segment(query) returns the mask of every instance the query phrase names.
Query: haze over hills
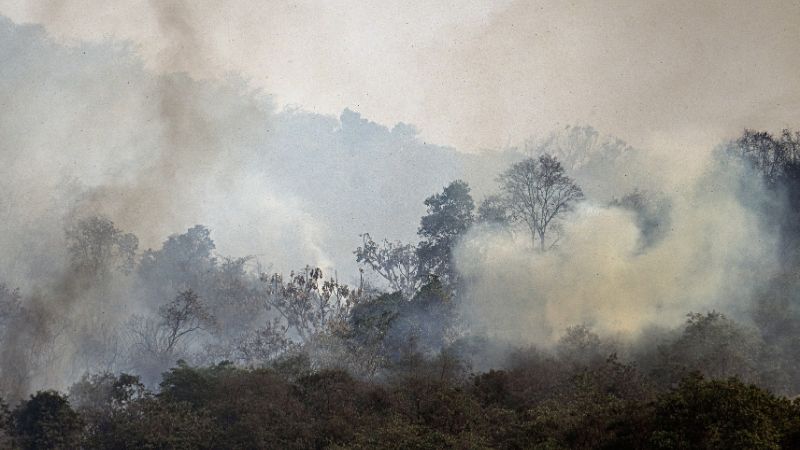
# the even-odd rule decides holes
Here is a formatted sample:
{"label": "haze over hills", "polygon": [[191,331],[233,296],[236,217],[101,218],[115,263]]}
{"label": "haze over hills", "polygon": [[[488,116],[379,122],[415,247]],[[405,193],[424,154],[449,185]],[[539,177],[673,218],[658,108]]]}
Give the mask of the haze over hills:
{"label": "haze over hills", "polygon": [[630,2],[614,3],[503,0],[498,2],[350,1],[118,2],[0,0],[0,448],[510,448],[800,448],[800,362],[800,131],[796,131],[798,6],[787,2]]}
{"label": "haze over hills", "polygon": [[[337,270],[342,278],[353,282],[356,272],[351,253],[360,243],[359,234],[368,232],[375,236],[408,241],[415,238],[417,220],[425,210],[423,199],[458,177],[470,183],[476,199],[493,193],[495,177],[509,164],[536,149],[520,147],[469,153],[422,141],[413,125],[401,123],[388,127],[371,121],[348,108],[337,118],[296,109],[276,110],[268,95],[248,88],[245,82],[234,78],[220,83],[197,81],[183,74],[156,75],[148,71],[124,44],[111,42],[67,47],[56,43],[38,26],[19,26],[4,18],[0,27],[0,54],[4,55],[1,84],[4,108],[15,112],[0,117],[0,131],[5,137],[1,156],[4,169],[2,211],[8,231],[3,237],[7,254],[30,255],[57,237],[66,217],[78,211],[108,215],[122,228],[137,233],[143,248],[156,247],[171,234],[181,232],[198,223],[210,227],[220,253],[239,256],[252,255],[284,272],[310,263]],[[623,189],[613,193],[589,178],[614,165],[618,152],[635,153],[632,149],[587,127],[561,130],[563,150],[574,154],[565,160],[590,191],[603,190],[603,198],[623,195]],[[45,261],[26,266],[27,258],[4,258],[3,269],[23,285],[29,272],[55,270]],[[580,161],[574,152],[586,153]]]}

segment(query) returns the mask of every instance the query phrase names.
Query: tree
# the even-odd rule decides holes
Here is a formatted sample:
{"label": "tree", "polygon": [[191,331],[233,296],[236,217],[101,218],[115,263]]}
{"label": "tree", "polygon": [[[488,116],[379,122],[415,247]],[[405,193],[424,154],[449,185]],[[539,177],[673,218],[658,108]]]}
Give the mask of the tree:
{"label": "tree", "polygon": [[179,293],[171,302],[159,308],[158,318],[146,318],[135,315],[128,324],[134,339],[133,345],[134,351],[134,357],[139,356],[137,363],[141,365],[144,360],[152,364],[147,373],[148,381],[153,381],[153,377],[167,366],[174,362],[175,358],[185,353],[188,345],[187,338],[197,331],[211,328],[216,324],[214,319],[196,293],[190,289]]}
{"label": "tree", "polygon": [[768,449],[795,448],[797,407],[784,398],[779,398],[753,385],[747,385],[735,379],[706,381],[698,374],[694,374],[681,381],[679,387],[661,396],[656,403],[654,428],[650,441],[649,448],[699,448],[703,449],[718,448],[738,449],[751,448]]}
{"label": "tree", "polygon": [[348,344],[352,347],[350,351],[364,359],[358,362],[361,369],[369,375],[373,375],[378,369],[390,367],[398,368],[409,355],[416,357],[429,357],[439,354],[451,340],[454,333],[456,311],[448,292],[438,280],[434,280],[421,288],[413,298],[407,299],[398,292],[382,295],[368,301],[361,302],[354,306],[349,314],[345,336]]}
{"label": "tree", "polygon": [[0,448],[13,448],[14,424],[11,414],[5,401],[0,396]]}
{"label": "tree", "polygon": [[257,272],[248,270],[246,266],[253,258],[245,257],[236,258],[222,257],[210,277],[205,290],[201,294],[219,326],[214,329],[217,337],[222,339],[229,338],[242,328],[252,325],[259,319],[262,308],[261,299],[259,293],[262,286]]}
{"label": "tree", "polygon": [[[766,186],[769,197],[752,195],[749,191],[741,192],[743,203],[755,209],[765,219],[765,225],[776,227],[781,237],[780,254],[787,264],[796,265],[800,258],[799,246],[800,238],[800,132],[784,129],[779,136],[774,136],[770,133],[761,131],[747,130],[736,140],[722,147],[722,155],[742,163],[757,177],[759,182]],[[723,163],[728,161],[722,157]],[[748,186],[743,183],[742,188]]]}
{"label": "tree", "polygon": [[188,403],[176,403],[160,401],[156,396],[149,395],[137,400],[126,408],[114,414],[107,431],[93,435],[90,448],[113,449],[203,449],[232,448],[217,444],[220,429],[206,410],[192,408]]}
{"label": "tree", "polygon": [[17,441],[21,448],[28,449],[69,449],[80,448],[81,436],[83,425],[79,416],[70,406],[65,396],[55,391],[41,391],[31,396],[29,400],[21,402],[13,412]]}
{"label": "tree", "polygon": [[181,293],[170,303],[161,307],[159,312],[165,332],[163,336],[165,345],[168,352],[172,351],[182,337],[200,329],[204,326],[212,323],[213,319],[207,312],[205,307],[196,294],[190,289]]}
{"label": "tree", "polygon": [[9,401],[16,401],[28,393],[32,379],[38,376],[42,377],[55,376],[53,367],[58,361],[58,348],[62,342],[62,337],[70,322],[60,317],[50,302],[50,298],[40,295],[29,295],[24,300],[17,289],[10,289],[0,283],[0,391],[9,396]]}
{"label": "tree", "polygon": [[420,267],[417,249],[412,245],[399,242],[390,242],[385,239],[380,245],[373,240],[369,234],[365,233],[361,236],[363,240],[363,246],[357,248],[355,252],[357,262],[370,268],[388,282],[391,289],[400,292],[407,298],[413,296],[421,286],[423,280],[417,275]]}
{"label": "tree", "polygon": [[69,388],[69,400],[78,412],[85,416],[90,415],[109,415],[114,411],[124,408],[132,402],[142,398],[147,394],[145,387],[140,381],[139,376],[122,373],[118,375],[108,372],[91,375],[87,374]]}
{"label": "tree", "polygon": [[481,203],[478,209],[476,220],[476,222],[483,224],[504,227],[508,226],[511,222],[510,211],[509,213],[508,206],[501,195],[489,195]]}
{"label": "tree", "polygon": [[298,379],[296,388],[297,396],[303,403],[308,411],[314,412],[311,422],[315,442],[313,448],[329,448],[332,444],[347,445],[354,437],[355,432],[365,419],[363,403],[364,393],[361,384],[357,381],[347,372],[340,370],[322,370],[315,373],[309,374]]}
{"label": "tree", "polygon": [[538,238],[541,251],[546,251],[545,241],[548,230],[561,215],[571,209],[574,203],[584,198],[582,190],[573,180],[566,175],[560,162],[548,154],[544,154],[537,159],[529,158],[514,164],[497,178],[513,220],[525,223],[530,231],[533,244]]}
{"label": "tree", "polygon": [[288,351],[292,346],[292,341],[288,334],[288,326],[284,324],[280,317],[275,317],[271,321],[267,321],[264,325],[254,330],[249,330],[242,333],[235,340],[233,344],[232,359],[239,363],[249,366],[256,365],[261,365],[269,362]]}
{"label": "tree", "polygon": [[285,322],[284,332],[293,333],[303,344],[315,335],[344,323],[348,312],[357,299],[357,293],[334,279],[324,279],[322,269],[306,267],[303,271],[291,272],[287,280],[280,274],[262,274],[261,279],[264,285],[263,304],[267,312],[276,311]]}
{"label": "tree", "polygon": [[606,347],[598,335],[591,330],[587,325],[583,324],[568,327],[565,334],[560,338],[556,346],[557,355],[566,362],[576,365],[587,365],[607,357],[612,351]]}
{"label": "tree", "polygon": [[263,287],[257,272],[249,270],[248,266],[254,259],[248,256],[235,258],[214,255],[215,246],[209,229],[201,225],[196,225],[183,233],[170,236],[159,250],[146,250],[138,267],[138,285],[144,298],[154,300],[173,297],[180,292],[190,289],[202,298],[207,313],[214,317],[215,326],[205,330],[213,335],[213,339],[206,341],[203,356],[208,362],[237,358],[236,347],[251,336],[244,337],[262,320],[262,295]]}
{"label": "tree", "polygon": [[101,277],[105,275],[112,269],[116,269],[128,273],[133,270],[135,253],[138,247],[138,239],[135,235],[118,230],[110,219],[98,215],[81,219],[66,228],[67,248],[73,269],[80,273],[90,277]]}
{"label": "tree", "polygon": [[[212,448],[248,449],[253,448],[311,448],[313,415],[304,406],[298,398],[298,390],[271,369],[239,369],[228,363],[224,362],[205,368],[194,368],[182,363],[164,374],[158,403],[160,410],[181,407],[196,415],[202,414],[210,420],[214,431],[211,437],[216,441],[216,445],[208,445]],[[195,445],[180,448],[197,448]]]}
{"label": "tree", "polygon": [[421,218],[418,234],[422,239],[417,249],[420,265],[420,274],[427,274],[436,276],[446,281],[453,281],[454,275],[451,265],[451,251],[457,242],[458,238],[466,232],[474,220],[473,212],[474,208],[474,202],[470,194],[470,187],[465,181],[455,180],[446,186],[441,193],[432,195],[424,201],[427,208],[427,214]]}
{"label": "tree", "polygon": [[741,158],[762,175],[768,184],[780,182],[783,177],[787,176],[787,172],[800,163],[800,132],[784,129],[778,138],[767,132],[746,129],[740,138],[733,142],[729,143],[725,150],[729,155]]}
{"label": "tree", "polygon": [[128,408],[132,405],[150,395],[137,376],[122,373],[117,376],[108,372],[98,374],[86,375],[69,389],[69,398],[71,404],[85,422],[85,448],[118,448],[108,442],[114,432],[115,424],[119,419],[119,415],[125,416]]}
{"label": "tree", "polygon": [[768,350],[757,329],[744,326],[713,310],[705,314],[695,313],[689,314],[682,334],[671,343],[660,347],[660,363],[652,370],[654,377],[660,377],[665,384],[676,382],[693,371],[697,371],[710,378],[722,379],[734,376],[747,382],[757,382],[763,386],[777,383],[771,371],[775,367],[764,361]]}
{"label": "tree", "polygon": [[532,150],[534,155],[547,153],[559,159],[566,168],[571,171],[588,171],[600,173],[615,173],[620,167],[615,166],[629,167],[632,161],[630,159],[635,150],[625,142],[612,136],[602,136],[597,130],[590,126],[568,126],[554,131],[540,142],[529,141],[525,143],[528,151]]}
{"label": "tree", "polygon": [[196,225],[182,234],[170,236],[164,243],[160,250],[154,250],[148,249],[143,255],[138,267],[138,275],[151,296],[157,299],[173,295],[178,291],[189,289],[202,292],[217,267],[217,261],[213,254],[215,245],[210,236],[210,231],[202,225]]}
{"label": "tree", "polygon": [[800,290],[800,283],[794,266],[788,266],[786,271],[771,278],[762,285],[758,286],[753,296],[752,317],[767,346],[775,350],[771,357],[776,359],[767,366],[784,373],[787,379],[787,388],[784,394],[794,394],[800,391],[800,312],[797,307]]}

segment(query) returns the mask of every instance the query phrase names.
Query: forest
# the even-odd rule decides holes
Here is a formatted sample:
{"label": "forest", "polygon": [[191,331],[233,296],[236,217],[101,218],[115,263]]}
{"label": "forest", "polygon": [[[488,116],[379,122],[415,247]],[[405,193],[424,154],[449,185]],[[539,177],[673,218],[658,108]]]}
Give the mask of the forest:
{"label": "forest", "polygon": [[[362,232],[350,257],[359,267],[355,278],[313,264],[287,272],[271,269],[254,256],[227,256],[217,252],[210,227],[197,225],[167,237],[159,248],[141,249],[139,238],[104,215],[73,209],[62,231],[65,267],[31,289],[0,283],[0,446],[10,448],[210,448],[418,448],[578,449],[601,448],[800,448],[800,298],[800,132],[745,130],[738,138],[719,144],[686,195],[633,185],[625,195],[604,199],[597,174],[625,183],[617,171],[637,168],[630,148],[615,141],[580,153],[556,136],[529,146],[497,173],[490,194],[474,198],[469,183],[457,178],[419,201],[427,211],[418,221],[416,243]],[[589,128],[575,127],[564,139],[594,136]],[[378,213],[391,215],[391,202],[387,200]]]}

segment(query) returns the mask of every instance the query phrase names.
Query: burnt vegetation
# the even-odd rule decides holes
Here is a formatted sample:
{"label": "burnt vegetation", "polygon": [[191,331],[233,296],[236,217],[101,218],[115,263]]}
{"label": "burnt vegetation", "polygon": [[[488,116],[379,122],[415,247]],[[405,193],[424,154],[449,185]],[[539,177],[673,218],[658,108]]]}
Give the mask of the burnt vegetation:
{"label": "burnt vegetation", "polygon": [[[800,378],[800,176],[800,134],[786,130],[778,135],[748,130],[738,139],[720,147],[714,156],[719,167],[742,174],[742,202],[762,219],[764,230],[777,235],[781,270],[760,282],[746,306],[735,311],[688,311],[681,327],[645,329],[634,340],[595,331],[594,324],[577,323],[560,331],[558,342],[537,346],[508,343],[477,329],[461,314],[460,301],[472,285],[459,271],[453,254],[465,235],[477,226],[520,237],[537,256],[559,249],[562,226],[581,203],[592,199],[568,173],[576,156],[556,151],[518,161],[497,176],[497,191],[476,203],[466,182],[457,179],[423,201],[427,211],[419,222],[417,244],[363,235],[354,256],[362,271],[350,285],[312,265],[285,274],[264,269],[253,258],[218,255],[209,228],[199,225],[168,238],[159,249],[140,250],[138,239],[101,215],[74,218],[64,232],[69,269],[56,287],[28,292],[0,283],[0,448],[205,448],[212,449],[289,448],[495,448],[512,449],[611,448],[800,448]],[[635,189],[607,205],[630,214],[639,230],[638,253],[660,245],[670,230],[671,203],[665,194]],[[75,297],[94,306],[73,315]],[[753,185],[763,187],[763,196],[746,195]]]}

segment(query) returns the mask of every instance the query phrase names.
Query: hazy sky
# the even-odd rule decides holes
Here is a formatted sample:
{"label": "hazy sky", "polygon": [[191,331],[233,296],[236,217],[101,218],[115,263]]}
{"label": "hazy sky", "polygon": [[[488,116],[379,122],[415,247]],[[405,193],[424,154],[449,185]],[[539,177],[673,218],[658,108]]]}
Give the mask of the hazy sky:
{"label": "hazy sky", "polygon": [[673,150],[706,147],[746,126],[772,128],[795,125],[800,104],[800,2],[596,1],[380,1],[131,1],[99,2],[92,0],[58,1],[0,0],[0,13],[18,22],[43,24],[49,32],[66,42],[114,40],[128,42],[154,71],[186,71],[196,77],[237,76],[273,95],[278,105],[291,104],[316,112],[337,114],[349,106],[375,121],[390,124],[402,121],[417,124],[426,139],[468,151],[504,145],[567,123],[586,123],[638,145],[656,147],[668,144]]}

